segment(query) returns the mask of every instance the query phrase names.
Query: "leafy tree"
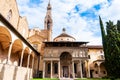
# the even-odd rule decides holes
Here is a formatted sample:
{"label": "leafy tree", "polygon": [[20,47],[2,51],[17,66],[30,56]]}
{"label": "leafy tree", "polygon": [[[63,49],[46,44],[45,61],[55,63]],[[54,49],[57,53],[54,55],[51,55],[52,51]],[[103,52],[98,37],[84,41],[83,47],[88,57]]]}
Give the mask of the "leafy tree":
{"label": "leafy tree", "polygon": [[118,78],[120,78],[120,21],[117,21],[117,23],[115,26],[112,21],[106,22],[106,34],[105,32],[103,24],[100,16],[99,15],[99,19],[101,31],[102,36],[103,48],[105,56],[105,67],[107,71],[109,77]]}

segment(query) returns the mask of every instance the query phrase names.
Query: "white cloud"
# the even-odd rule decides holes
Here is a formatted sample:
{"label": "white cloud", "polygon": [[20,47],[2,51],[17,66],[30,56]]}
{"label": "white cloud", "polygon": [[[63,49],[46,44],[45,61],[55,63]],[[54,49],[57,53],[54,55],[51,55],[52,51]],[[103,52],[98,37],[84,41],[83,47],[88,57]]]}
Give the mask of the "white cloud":
{"label": "white cloud", "polygon": [[[76,41],[86,41],[91,42],[88,44],[93,44],[98,45],[96,44],[101,44],[101,39],[99,26],[99,22],[98,17],[96,17],[90,18],[86,16],[84,17],[80,16],[80,12],[81,13],[88,10],[92,10],[95,15],[99,15],[103,18],[103,22],[108,21],[110,19],[114,21],[120,19],[120,11],[119,4],[120,6],[119,0],[112,0],[110,4],[107,0],[88,0],[90,1],[82,0],[51,0],[52,9],[53,25],[53,38],[57,36],[62,32],[62,28],[65,27],[67,31],[67,33],[73,36],[78,40]],[[44,18],[46,14],[46,10],[47,6],[49,0],[43,0],[43,2],[36,5],[31,3],[32,4],[28,4],[31,2],[28,0],[17,0],[19,7],[20,12],[22,16],[27,16],[28,22],[29,22],[29,26],[33,27],[35,26],[39,26],[40,28],[44,28]],[[93,6],[97,5],[99,4],[101,5],[101,9],[99,10],[98,11],[93,9]],[[76,5],[79,9],[79,11],[77,12],[75,12],[75,7]],[[66,14],[69,13],[70,13],[70,15]]]}

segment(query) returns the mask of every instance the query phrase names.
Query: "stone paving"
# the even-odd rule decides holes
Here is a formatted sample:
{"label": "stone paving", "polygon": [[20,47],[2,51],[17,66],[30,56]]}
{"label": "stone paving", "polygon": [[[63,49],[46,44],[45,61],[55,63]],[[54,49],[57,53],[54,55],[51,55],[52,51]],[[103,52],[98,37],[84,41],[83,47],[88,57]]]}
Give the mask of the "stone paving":
{"label": "stone paving", "polygon": [[72,78],[60,78],[60,80],[75,80]]}

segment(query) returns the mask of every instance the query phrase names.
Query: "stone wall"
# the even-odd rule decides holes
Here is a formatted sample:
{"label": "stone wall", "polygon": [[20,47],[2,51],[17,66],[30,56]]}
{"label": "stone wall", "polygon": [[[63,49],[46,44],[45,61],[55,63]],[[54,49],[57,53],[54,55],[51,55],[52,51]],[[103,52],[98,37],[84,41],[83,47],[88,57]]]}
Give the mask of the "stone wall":
{"label": "stone wall", "polygon": [[27,68],[23,67],[21,67],[10,65],[4,64],[0,64],[0,80],[30,80],[32,77],[32,69]]}
{"label": "stone wall", "polygon": [[[0,0],[0,13],[13,25],[17,30],[17,27],[19,19],[19,13],[17,5],[16,0]],[[11,12],[11,13],[8,12],[12,11]]]}

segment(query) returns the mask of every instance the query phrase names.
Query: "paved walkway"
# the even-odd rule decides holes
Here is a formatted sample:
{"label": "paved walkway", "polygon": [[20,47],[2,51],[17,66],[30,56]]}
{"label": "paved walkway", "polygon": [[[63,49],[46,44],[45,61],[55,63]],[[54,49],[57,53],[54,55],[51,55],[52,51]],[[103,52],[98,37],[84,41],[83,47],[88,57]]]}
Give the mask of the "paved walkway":
{"label": "paved walkway", "polygon": [[72,78],[60,78],[60,80],[75,80]]}

